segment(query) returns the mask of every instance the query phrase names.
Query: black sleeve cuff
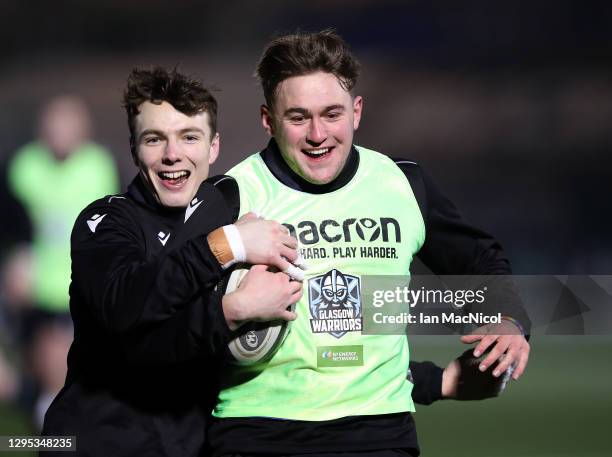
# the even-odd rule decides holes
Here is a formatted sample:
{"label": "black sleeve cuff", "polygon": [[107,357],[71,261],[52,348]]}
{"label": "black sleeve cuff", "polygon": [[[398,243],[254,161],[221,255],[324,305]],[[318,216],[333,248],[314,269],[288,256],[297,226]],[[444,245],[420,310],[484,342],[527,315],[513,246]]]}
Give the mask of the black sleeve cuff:
{"label": "black sleeve cuff", "polygon": [[414,387],[413,385],[412,397],[414,402],[423,405],[428,405],[438,400],[442,399],[442,385],[443,369],[432,362],[427,361],[425,362],[411,362],[408,377],[412,376]]}
{"label": "black sleeve cuff", "polygon": [[207,356],[219,356],[224,353],[232,336],[232,333],[228,326],[223,312],[222,301],[223,295],[217,292],[213,292],[208,295],[207,300],[203,300],[203,305],[195,309],[203,314],[197,317],[194,315],[189,324],[189,329],[195,339],[201,342],[203,353]]}

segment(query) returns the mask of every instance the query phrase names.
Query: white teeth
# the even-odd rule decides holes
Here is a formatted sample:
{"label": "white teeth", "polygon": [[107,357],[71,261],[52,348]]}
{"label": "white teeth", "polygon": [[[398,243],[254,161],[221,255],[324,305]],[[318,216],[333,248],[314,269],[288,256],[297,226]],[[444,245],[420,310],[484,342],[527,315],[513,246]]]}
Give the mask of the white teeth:
{"label": "white teeth", "polygon": [[320,149],[316,149],[310,150],[305,151],[310,154],[317,155],[321,155],[326,153],[331,149],[329,148],[324,148]]}
{"label": "white teeth", "polygon": [[179,178],[188,176],[188,172],[186,171],[180,171],[176,172],[161,172],[160,175],[162,178],[171,179],[179,179]]}

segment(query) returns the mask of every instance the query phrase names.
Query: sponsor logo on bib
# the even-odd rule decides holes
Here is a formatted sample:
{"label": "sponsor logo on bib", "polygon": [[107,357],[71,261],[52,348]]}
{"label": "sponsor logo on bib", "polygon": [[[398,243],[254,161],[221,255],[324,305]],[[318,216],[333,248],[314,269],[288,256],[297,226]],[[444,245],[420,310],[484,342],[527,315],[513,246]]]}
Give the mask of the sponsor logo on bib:
{"label": "sponsor logo on bib", "polygon": [[359,366],[363,366],[363,345],[348,345],[346,346],[325,346],[317,347],[317,367],[338,367]]}

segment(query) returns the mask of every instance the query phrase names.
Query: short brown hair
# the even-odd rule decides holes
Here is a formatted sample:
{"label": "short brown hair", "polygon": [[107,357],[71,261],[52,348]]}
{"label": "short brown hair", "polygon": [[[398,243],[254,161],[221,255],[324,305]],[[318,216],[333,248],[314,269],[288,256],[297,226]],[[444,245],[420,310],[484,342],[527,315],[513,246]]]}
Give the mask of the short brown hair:
{"label": "short brown hair", "polygon": [[192,79],[181,73],[175,68],[169,71],[162,67],[156,66],[149,69],[134,68],[128,77],[126,88],[123,95],[123,105],[126,110],[130,135],[130,144],[132,155],[136,155],[135,119],[139,112],[138,107],[143,103],[148,101],[155,104],[160,104],[165,101],[172,105],[175,109],[190,117],[203,112],[208,113],[209,124],[211,131],[211,136],[214,136],[217,130],[217,102],[210,92],[198,80]]}
{"label": "short brown hair", "polygon": [[276,38],[267,45],[257,66],[256,75],[259,79],[262,86],[266,103],[272,109],[277,87],[283,81],[291,77],[305,75],[320,71],[333,74],[337,77],[345,89],[350,92],[355,86],[359,73],[359,64],[350,51],[344,40],[333,29],[328,29],[313,33],[298,32]]}

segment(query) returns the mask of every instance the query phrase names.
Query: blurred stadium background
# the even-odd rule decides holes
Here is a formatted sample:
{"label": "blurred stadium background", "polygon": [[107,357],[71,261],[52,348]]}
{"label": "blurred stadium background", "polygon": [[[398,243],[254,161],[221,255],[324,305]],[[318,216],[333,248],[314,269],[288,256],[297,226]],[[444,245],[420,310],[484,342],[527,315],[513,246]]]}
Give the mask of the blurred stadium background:
{"label": "blurred stadium background", "polygon": [[[517,274],[612,274],[612,208],[609,201],[612,176],[612,3],[603,1],[406,1],[378,0],[218,2],[148,0],[80,2],[72,0],[42,1],[1,1],[0,34],[3,50],[0,60],[0,168],[4,168],[18,148],[35,138],[39,110],[47,100],[59,94],[74,94],[84,99],[92,112],[95,141],[113,152],[123,189],[134,173],[128,147],[128,134],[119,100],[127,74],[133,66],[159,64],[179,67],[218,89],[222,154],[212,172],[221,173],[266,143],[257,112],[263,98],[252,74],[263,44],[278,32],[335,27],[351,45],[363,67],[358,90],[365,98],[364,118],[356,139],[358,144],[420,162],[472,222],[495,234],[507,249]],[[465,404],[446,402],[419,409],[416,418],[424,455],[509,456],[612,455],[607,433],[612,396],[611,335],[595,337],[541,337],[532,341],[532,358],[525,377],[495,401]],[[22,401],[9,396],[0,402],[0,435],[37,433]],[[456,338],[416,337],[412,352],[417,359],[432,358],[443,365],[463,350]],[[24,367],[17,347],[0,334],[0,348],[11,366]],[[2,214],[3,230],[11,224],[11,213]],[[8,241],[2,240],[3,250],[9,251]]]}

